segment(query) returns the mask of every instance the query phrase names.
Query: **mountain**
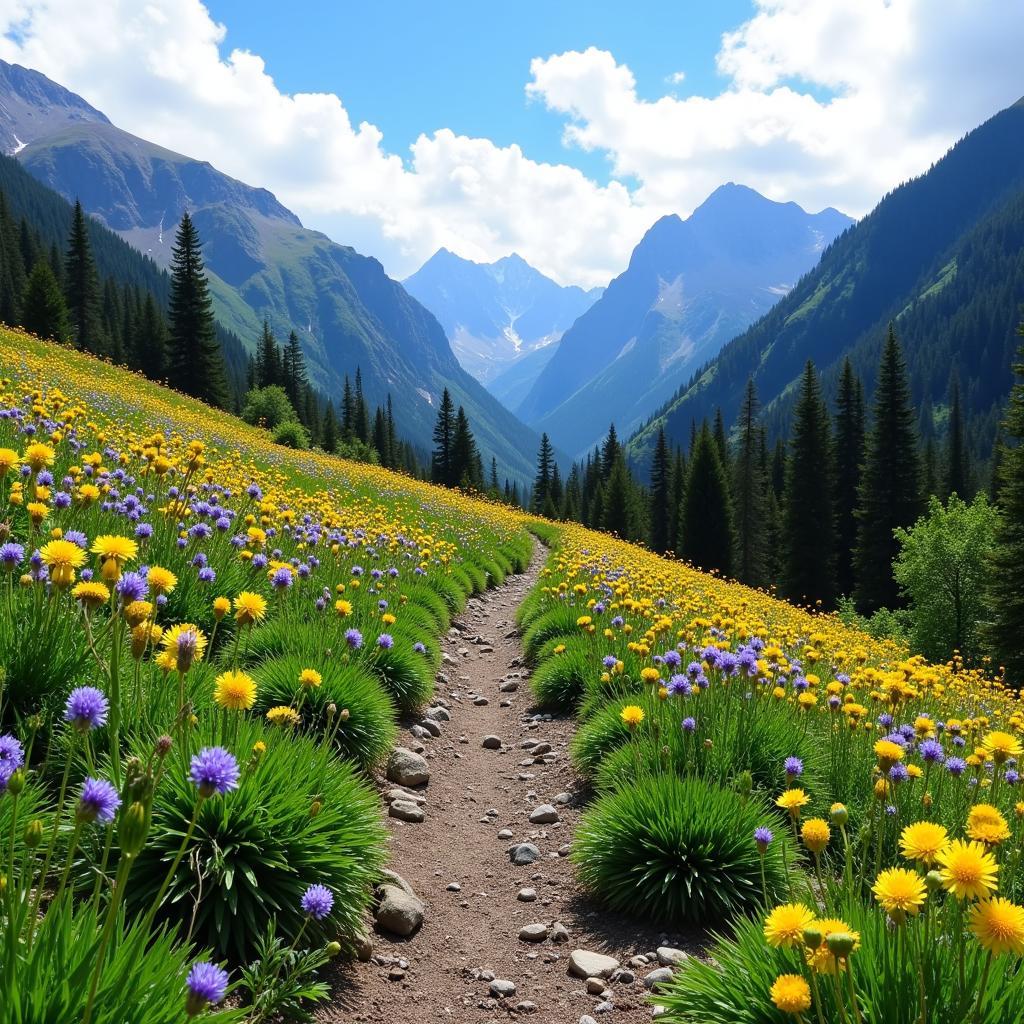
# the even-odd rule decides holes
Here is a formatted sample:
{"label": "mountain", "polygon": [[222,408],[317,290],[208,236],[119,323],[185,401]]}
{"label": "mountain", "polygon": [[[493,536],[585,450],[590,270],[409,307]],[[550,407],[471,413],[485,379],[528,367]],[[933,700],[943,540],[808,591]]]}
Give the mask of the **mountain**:
{"label": "mountain", "polygon": [[168,265],[176,225],[187,208],[199,229],[219,321],[253,349],[264,317],[282,340],[293,328],[300,337],[314,386],[338,400],[344,375],[361,369],[365,395],[372,408],[392,395],[399,434],[428,450],[440,393],[447,385],[456,403],[464,405],[486,461],[496,455],[503,472],[522,482],[530,479],[538,439],[460,366],[437,319],[384,272],[379,262],[306,227],[268,191],[232,179],[207,163],[170,151],[119,129],[89,104],[39,73],[0,61],[0,140],[34,177],[66,198],[80,198],[86,210],[161,266]]}
{"label": "mountain", "polygon": [[575,320],[599,298],[601,290],[558,285],[514,253],[487,265],[465,260],[442,247],[420,269],[403,282],[407,290],[439,319],[462,366],[485,386],[529,354],[554,345]]}
{"label": "mountain", "polygon": [[743,186],[731,183],[721,186],[685,220],[670,214],[654,224],[634,250],[627,269],[609,285],[601,298],[565,333],[555,353],[516,412],[538,430],[546,431],[563,449],[578,454],[593,446],[613,420],[622,434],[633,430],[724,344],[769,309],[811,268],[831,241],[853,222],[831,207],[812,216],[793,203],[776,203]]}
{"label": "mountain", "polygon": [[925,433],[942,428],[952,375],[958,376],[976,455],[987,458],[1011,381],[1010,367],[1024,289],[1024,99],[968,134],[926,173],[896,188],[866,217],[831,245],[816,268],[765,316],[732,341],[631,440],[631,457],[641,465],[648,460],[660,425],[676,443],[685,443],[693,423],[722,409],[728,423],[735,417],[748,378],[754,378],[772,435],[785,434],[797,380],[807,359],[815,360],[829,394],[847,354],[862,377],[870,400],[880,350],[890,321],[894,322],[907,360],[913,394]]}

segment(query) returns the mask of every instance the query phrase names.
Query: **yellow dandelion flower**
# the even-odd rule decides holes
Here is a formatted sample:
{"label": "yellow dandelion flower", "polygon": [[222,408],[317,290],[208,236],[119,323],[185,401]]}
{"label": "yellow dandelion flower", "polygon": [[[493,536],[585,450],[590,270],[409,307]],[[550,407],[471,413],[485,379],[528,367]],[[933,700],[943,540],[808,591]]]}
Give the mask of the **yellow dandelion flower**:
{"label": "yellow dandelion flower", "polygon": [[766,916],[763,929],[765,939],[773,948],[802,946],[804,930],[815,920],[815,913],[803,904],[792,903],[777,906]]}
{"label": "yellow dandelion flower", "polygon": [[982,740],[982,747],[987,757],[997,764],[1003,764],[1010,758],[1019,758],[1024,752],[1024,748],[1016,737],[1006,731],[992,731]]}
{"label": "yellow dandelion flower", "polygon": [[940,876],[943,887],[960,900],[984,899],[996,888],[999,868],[994,856],[979,842],[955,840],[935,858],[940,868]]}
{"label": "yellow dandelion flower", "polygon": [[900,835],[900,848],[903,856],[909,860],[918,861],[928,866],[934,865],[939,855],[950,845],[947,830],[940,824],[928,821],[922,821],[906,826]]}
{"label": "yellow dandelion flower", "polygon": [[1024,908],[1002,897],[995,898],[978,902],[971,910],[969,927],[981,946],[991,954],[998,955],[1009,952],[1017,956],[1024,952]]}
{"label": "yellow dandelion flower", "polygon": [[810,818],[805,820],[801,828],[801,842],[814,854],[820,854],[827,846],[831,837],[830,827],[827,822],[820,818]]}
{"label": "yellow dandelion flower", "polygon": [[88,609],[93,609],[107,602],[110,596],[110,591],[104,584],[94,581],[84,581],[77,584],[71,591],[72,596]]}
{"label": "yellow dandelion flower", "polygon": [[807,1011],[811,1005],[811,993],[808,983],[801,975],[791,974],[784,974],[778,976],[770,988],[770,996],[775,1007],[782,1012],[797,1015]]}
{"label": "yellow dandelion flower", "polygon": [[320,673],[314,669],[310,668],[304,668],[299,675],[299,683],[304,688],[315,688],[320,686],[322,682],[322,677]]}
{"label": "yellow dandelion flower", "polygon": [[155,594],[168,594],[173,591],[178,581],[176,575],[168,569],[155,565],[150,567],[147,576],[147,582]]}
{"label": "yellow dandelion flower", "polygon": [[[830,946],[830,938],[840,938],[843,951],[842,956],[847,956],[858,949],[860,945],[860,933],[851,930],[847,923],[840,919],[826,918],[816,920],[813,925],[822,935],[822,942],[815,950],[806,950],[806,960],[815,972],[833,974],[838,971],[841,957]],[[838,944],[833,942],[833,946]]]}
{"label": "yellow dandelion flower", "polygon": [[256,694],[256,684],[252,677],[242,671],[226,671],[215,678],[214,699],[218,706],[231,711],[242,711],[250,709],[255,704]]}
{"label": "yellow dandelion flower", "polygon": [[973,806],[970,810],[967,821],[966,832],[969,838],[991,845],[997,845],[1010,837],[1010,830],[1005,818],[997,808],[990,804],[982,803]]}
{"label": "yellow dandelion flower", "polygon": [[266,615],[267,607],[267,601],[262,595],[252,592],[242,592],[234,599],[235,619],[241,625],[252,625],[261,622]]}
{"label": "yellow dandelion flower", "polygon": [[40,549],[40,556],[50,572],[50,579],[56,587],[67,587],[75,580],[75,570],[81,567],[85,560],[85,552],[77,545],[72,542],[64,540],[54,540],[49,542]]}
{"label": "yellow dandelion flower", "polygon": [[272,725],[284,727],[289,727],[297,725],[301,719],[298,714],[293,708],[286,706],[277,706],[268,710],[266,714],[266,718]]}
{"label": "yellow dandelion flower", "polygon": [[644,721],[645,714],[642,708],[636,705],[626,705],[620,713],[620,719],[629,729],[634,729]]}
{"label": "yellow dandelion flower", "polygon": [[794,818],[798,817],[802,807],[809,803],[809,798],[805,791],[799,788],[793,788],[785,791],[779,796],[775,802],[776,806],[786,811]]}
{"label": "yellow dandelion flower", "polygon": [[894,920],[899,921],[906,915],[916,915],[927,897],[923,878],[915,871],[903,868],[890,868],[879,874],[872,888],[876,900]]}
{"label": "yellow dandelion flower", "polygon": [[25,450],[23,458],[25,463],[30,467],[33,473],[37,473],[41,470],[53,464],[55,456],[54,448],[39,442],[29,445]]}

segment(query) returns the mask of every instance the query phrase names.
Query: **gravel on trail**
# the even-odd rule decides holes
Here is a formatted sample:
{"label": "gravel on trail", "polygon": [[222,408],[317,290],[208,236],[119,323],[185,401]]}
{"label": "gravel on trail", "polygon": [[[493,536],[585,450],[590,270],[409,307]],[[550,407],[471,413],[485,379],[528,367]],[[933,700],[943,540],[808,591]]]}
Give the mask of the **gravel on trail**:
{"label": "gravel on trail", "polygon": [[[377,925],[370,932],[373,952],[368,962],[340,963],[327,974],[333,997],[317,1011],[318,1022],[497,1022],[519,1017],[545,1024],[575,1024],[592,1014],[602,1023],[650,1021],[655,1013],[644,978],[663,965],[657,950],[700,952],[700,933],[683,934],[603,910],[578,888],[569,857],[573,833],[589,795],[574,775],[567,751],[575,727],[571,718],[544,716],[534,707],[514,618],[516,609],[536,581],[545,553],[538,544],[528,571],[471,600],[443,641],[444,658],[431,707],[404,722],[397,746],[422,755],[429,767],[429,782],[395,792],[394,781],[380,780],[382,802],[403,803],[398,815],[386,818],[391,837],[389,865],[423,905],[423,924],[403,938]],[[604,977],[579,977],[578,963],[595,963]],[[427,721],[440,727],[440,737],[421,728]],[[540,855],[518,856],[529,845]],[[388,894],[401,895],[389,880]]]}

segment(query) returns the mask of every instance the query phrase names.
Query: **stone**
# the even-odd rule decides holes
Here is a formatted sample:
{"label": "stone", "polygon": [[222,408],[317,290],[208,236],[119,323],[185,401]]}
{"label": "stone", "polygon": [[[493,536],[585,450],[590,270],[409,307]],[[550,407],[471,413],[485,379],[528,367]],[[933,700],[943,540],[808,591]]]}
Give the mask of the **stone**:
{"label": "stone", "polygon": [[438,724],[434,721],[430,719],[424,719],[419,725],[419,729],[431,737],[441,737],[441,730]]}
{"label": "stone", "polygon": [[629,966],[635,968],[643,967],[648,965],[648,961],[646,957],[642,955],[638,955],[631,958],[628,962]]}
{"label": "stone", "polygon": [[636,976],[632,970],[622,969],[613,974],[613,980],[623,984],[631,984],[636,981]]}
{"label": "stone", "polygon": [[353,950],[356,957],[359,961],[364,963],[369,962],[373,954],[373,939],[369,931],[361,931],[354,936],[353,945]]}
{"label": "stone", "polygon": [[519,682],[516,680],[506,680],[500,684],[499,691],[503,693],[513,693],[517,691],[519,687]]}
{"label": "stone", "polygon": [[564,806],[570,804],[573,797],[571,792],[563,792],[558,794],[554,797],[552,802],[555,804]]}
{"label": "stone", "polygon": [[406,748],[399,747],[392,751],[387,763],[386,774],[388,780],[403,786],[415,786],[429,783],[430,773],[429,766],[423,757]]}
{"label": "stone", "polygon": [[424,914],[424,906],[422,902],[408,886],[404,888],[396,884],[386,883],[380,886],[381,899],[376,911],[376,919],[378,926],[394,934],[405,937],[414,933],[422,925]]}
{"label": "stone", "polygon": [[687,954],[681,950],[666,946],[662,946],[657,949],[657,958],[660,966],[675,967],[687,960]]}
{"label": "stone", "polygon": [[498,838],[505,840],[513,838],[514,834],[512,830],[506,828],[501,830],[498,834]]}
{"label": "stone", "polygon": [[570,937],[567,927],[562,922],[555,922],[552,927],[550,933],[551,942],[560,943],[567,942]]}
{"label": "stone", "polygon": [[597,995],[602,995],[605,991],[607,986],[604,979],[596,978],[591,977],[586,980],[586,990],[588,994]]}
{"label": "stone", "polygon": [[597,1024],[593,1017],[589,1015],[582,1015],[579,1020],[578,1024]]}
{"label": "stone", "polygon": [[592,977],[607,978],[620,966],[619,961],[610,956],[586,950],[578,949],[570,953],[568,969],[570,973],[577,977],[584,979]]}
{"label": "stone", "polygon": [[614,1004],[609,1000],[606,1000],[599,1003],[595,1006],[595,1013],[603,1014],[611,1012],[614,1008]]}
{"label": "stone", "polygon": [[421,794],[398,788],[392,788],[385,793],[384,798],[386,802],[391,803],[398,801],[412,802],[423,807],[426,803],[426,797]]}
{"label": "stone", "polygon": [[537,1012],[537,1005],[529,1000],[521,1000],[514,1008],[516,1012],[524,1014],[531,1014]]}
{"label": "stone", "polygon": [[544,755],[551,752],[552,748],[550,743],[544,742],[539,742],[533,747],[531,752],[536,756]]}
{"label": "stone", "polygon": [[644,986],[648,989],[655,992],[660,991],[662,987],[671,980],[673,976],[673,970],[669,967],[660,967],[647,974],[644,978]]}
{"label": "stone", "polygon": [[520,941],[529,942],[543,942],[548,936],[548,927],[542,923],[534,923],[525,926],[520,929],[518,937]]}
{"label": "stone", "polygon": [[535,861],[540,857],[540,851],[533,843],[519,843],[510,848],[509,853],[511,862],[516,865],[521,866],[529,865]]}
{"label": "stone", "polygon": [[489,735],[483,738],[481,746],[485,749],[501,749],[501,739],[497,736]]}
{"label": "stone", "polygon": [[431,732],[423,726],[418,724],[413,724],[410,728],[410,732],[416,739],[423,740],[432,738]]}
{"label": "stone", "polygon": [[446,886],[446,890],[450,892],[460,892],[462,887],[459,883],[455,882],[450,883]]}
{"label": "stone", "polygon": [[509,980],[495,979],[489,984],[489,991],[491,995],[500,998],[506,998],[515,994],[516,990],[516,985]]}
{"label": "stone", "polygon": [[535,889],[527,887],[519,890],[517,894],[517,900],[524,902],[534,902],[537,898],[537,894]]}
{"label": "stone", "polygon": [[559,821],[559,815],[556,809],[551,804],[541,804],[534,808],[529,817],[529,821],[533,824],[551,824]]}
{"label": "stone", "polygon": [[425,714],[425,718],[430,720],[447,722],[451,720],[451,716],[447,709],[439,706],[435,706],[428,709]]}
{"label": "stone", "polygon": [[476,697],[473,701],[473,705],[480,707],[489,705],[489,699],[481,695]]}
{"label": "stone", "polygon": [[425,812],[423,807],[412,801],[408,800],[396,800],[389,805],[389,816],[410,823],[422,823],[425,819]]}

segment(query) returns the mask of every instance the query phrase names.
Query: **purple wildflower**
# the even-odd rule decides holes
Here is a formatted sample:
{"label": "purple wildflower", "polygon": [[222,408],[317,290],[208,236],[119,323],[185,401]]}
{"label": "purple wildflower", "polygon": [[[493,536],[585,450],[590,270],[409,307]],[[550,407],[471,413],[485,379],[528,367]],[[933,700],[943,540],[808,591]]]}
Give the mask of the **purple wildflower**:
{"label": "purple wildflower", "polygon": [[84,685],[73,690],[67,699],[64,718],[78,730],[84,732],[106,724],[109,705],[107,698],[98,688]]}
{"label": "purple wildflower", "polygon": [[202,748],[191,760],[190,778],[197,787],[201,796],[207,798],[217,794],[223,794],[238,787],[239,771],[236,759],[230,752],[221,747]]}
{"label": "purple wildflower", "polygon": [[214,963],[204,962],[196,962],[190,970],[186,980],[188,991],[186,999],[186,1011],[190,1019],[204,1010],[208,1004],[218,1004],[225,996],[228,984],[228,973]]}
{"label": "purple wildflower", "polygon": [[320,884],[313,884],[306,889],[301,899],[301,909],[314,920],[321,921],[331,912],[334,901],[333,895],[328,888]]}
{"label": "purple wildflower", "polygon": [[760,852],[764,853],[774,839],[774,835],[770,829],[761,825],[754,830],[754,840]]}
{"label": "purple wildflower", "polygon": [[353,649],[358,649],[362,647],[363,641],[363,637],[360,631],[354,628],[351,628],[345,631],[345,640],[348,646]]}
{"label": "purple wildflower", "polygon": [[796,778],[802,775],[804,768],[802,760],[794,756],[785,758],[784,767],[786,776],[790,779]]}
{"label": "purple wildflower", "polygon": [[12,542],[7,542],[0,546],[0,565],[6,572],[12,572],[23,561],[25,554],[25,550],[22,545]]}
{"label": "purple wildflower", "polygon": [[696,720],[692,717],[687,717],[682,720],[681,725],[682,730],[687,733],[693,733],[696,728]]}
{"label": "purple wildflower", "polygon": [[394,641],[393,637],[387,633],[381,633],[377,639],[377,645],[383,649],[389,649],[393,647]]}
{"label": "purple wildflower", "polygon": [[0,738],[0,766],[5,766],[11,773],[24,765],[24,751],[21,743],[12,734],[2,734]]}
{"label": "purple wildflower", "polygon": [[111,783],[105,780],[87,777],[84,781],[78,806],[76,812],[76,820],[81,823],[89,823],[97,820],[105,824],[112,821],[121,802],[119,795]]}

